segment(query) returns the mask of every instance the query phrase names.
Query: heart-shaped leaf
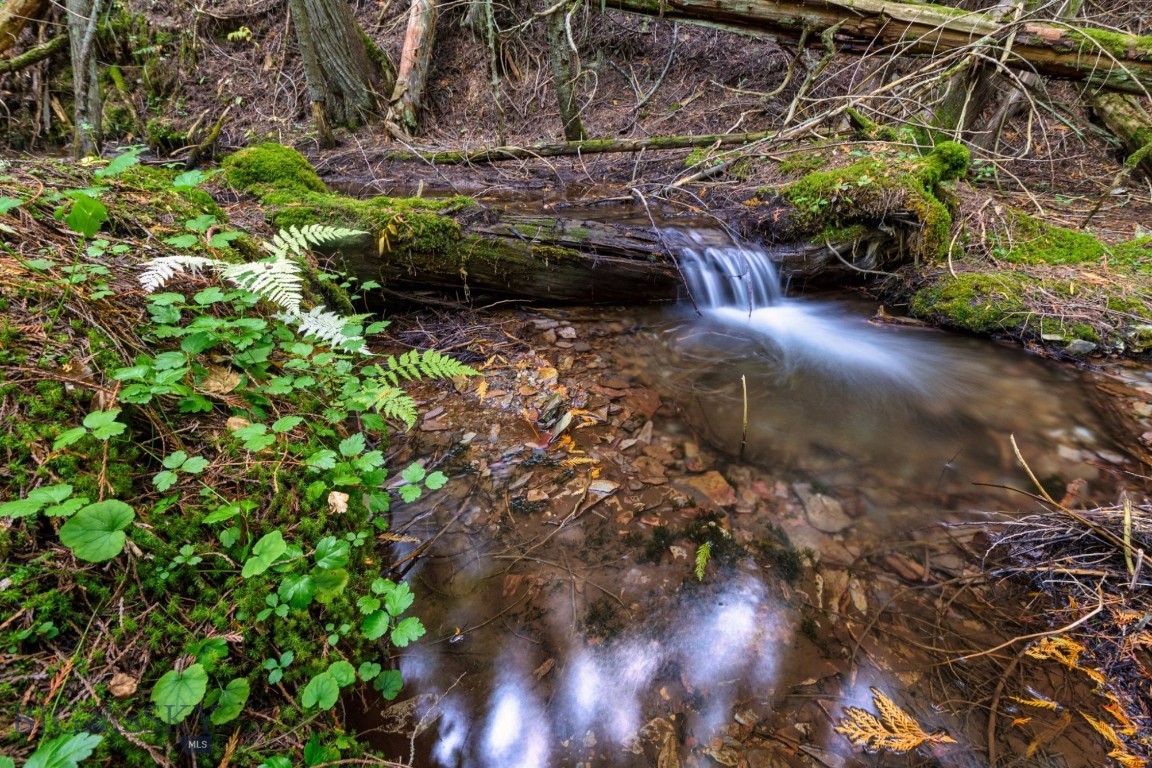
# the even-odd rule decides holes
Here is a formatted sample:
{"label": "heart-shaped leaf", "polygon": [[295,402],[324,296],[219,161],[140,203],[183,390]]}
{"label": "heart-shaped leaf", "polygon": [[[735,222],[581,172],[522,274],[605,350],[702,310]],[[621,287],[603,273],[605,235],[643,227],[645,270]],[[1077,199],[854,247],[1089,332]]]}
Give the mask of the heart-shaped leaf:
{"label": "heart-shaped leaf", "polygon": [[117,556],[124,548],[126,537],[124,531],[134,520],[134,512],[130,506],[118,500],[107,500],[89,505],[81,509],[60,528],[60,541],[70,548],[78,559],[90,562],[102,562]]}
{"label": "heart-shaped leaf", "polygon": [[182,672],[171,670],[160,678],[153,689],[151,697],[157,715],[164,723],[171,724],[182,722],[203,699],[207,689],[208,675],[202,664],[193,664]]}
{"label": "heart-shaped leaf", "polygon": [[235,720],[242,711],[250,693],[250,686],[247,680],[243,678],[238,678],[231,681],[222,692],[210,717],[212,724],[219,725]]}

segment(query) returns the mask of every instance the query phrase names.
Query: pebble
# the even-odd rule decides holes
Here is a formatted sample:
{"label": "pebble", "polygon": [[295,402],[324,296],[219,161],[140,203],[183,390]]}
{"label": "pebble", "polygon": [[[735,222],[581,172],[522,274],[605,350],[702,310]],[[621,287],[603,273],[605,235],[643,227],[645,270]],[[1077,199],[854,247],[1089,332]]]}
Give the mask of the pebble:
{"label": "pebble", "polygon": [[825,533],[838,533],[852,525],[852,519],[844,512],[843,505],[836,499],[817,493],[807,498],[804,503],[805,514],[809,522],[815,529]]}

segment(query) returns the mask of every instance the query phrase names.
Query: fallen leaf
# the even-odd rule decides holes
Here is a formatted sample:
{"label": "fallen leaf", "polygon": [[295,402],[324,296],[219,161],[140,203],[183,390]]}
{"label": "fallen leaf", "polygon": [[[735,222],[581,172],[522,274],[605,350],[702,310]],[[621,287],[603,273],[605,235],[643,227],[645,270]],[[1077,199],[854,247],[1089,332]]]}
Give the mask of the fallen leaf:
{"label": "fallen leaf", "polygon": [[349,495],[345,493],[336,491],[331,491],[327,498],[329,511],[335,514],[343,514],[347,512],[348,503],[349,499]]}
{"label": "fallen leaf", "polygon": [[247,419],[242,417],[234,416],[227,419],[226,426],[230,431],[236,431],[251,425],[251,422]]}
{"label": "fallen leaf", "polygon": [[241,379],[239,374],[226,367],[220,366],[209,366],[208,374],[200,386],[201,390],[210,394],[222,395],[230,393],[239,386]]}
{"label": "fallen leaf", "polygon": [[114,697],[122,699],[130,697],[136,692],[138,685],[138,679],[124,673],[117,672],[113,677],[109,684],[109,690]]}

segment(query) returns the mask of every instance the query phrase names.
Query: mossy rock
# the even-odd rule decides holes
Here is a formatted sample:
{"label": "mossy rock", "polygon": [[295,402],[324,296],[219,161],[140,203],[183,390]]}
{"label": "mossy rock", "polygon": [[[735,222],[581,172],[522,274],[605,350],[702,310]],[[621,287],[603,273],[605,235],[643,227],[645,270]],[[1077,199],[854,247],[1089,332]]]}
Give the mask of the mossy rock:
{"label": "mossy rock", "polygon": [[307,159],[295,149],[274,143],[265,143],[233,153],[223,161],[225,177],[232,186],[241,191],[254,193],[260,196],[276,191],[287,193],[312,192],[326,193],[326,187]]}
{"label": "mossy rock", "polygon": [[1010,263],[1030,265],[1074,265],[1106,263],[1111,266],[1147,274],[1152,273],[1152,237],[1139,238],[1114,245],[1105,243],[1085,232],[1050,224],[1026,214],[1018,213],[1012,221],[1011,235],[998,238],[997,255]]}
{"label": "mossy rock", "polygon": [[945,273],[937,283],[914,293],[909,308],[915,316],[926,318],[943,325],[981,333],[993,333],[1013,330],[1019,326],[1027,310],[1023,297],[1027,284],[1032,280],[1024,275],[1009,272],[997,273],[983,273],[972,272],[959,274],[953,279]]}

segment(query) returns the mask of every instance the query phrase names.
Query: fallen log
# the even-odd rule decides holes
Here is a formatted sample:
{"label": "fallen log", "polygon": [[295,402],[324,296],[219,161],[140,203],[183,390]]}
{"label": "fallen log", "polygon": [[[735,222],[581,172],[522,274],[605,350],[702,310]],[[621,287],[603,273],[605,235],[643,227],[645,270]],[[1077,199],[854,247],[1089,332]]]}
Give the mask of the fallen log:
{"label": "fallen log", "polygon": [[[471,297],[517,298],[547,304],[630,304],[672,300],[686,297],[674,250],[658,230],[648,226],[627,225],[541,215],[512,214],[478,207],[453,217],[461,236],[451,247],[437,251],[400,247],[382,254],[376,233],[350,238],[324,249],[343,269],[363,281],[372,280],[395,290],[452,290]],[[864,259],[895,239],[879,230],[849,241],[780,243],[765,250],[784,276],[795,281],[836,282],[868,270],[852,265],[853,253]]]}
{"label": "fallen log", "polygon": [[871,0],[636,0],[604,0],[607,8],[643,15],[730,28],[770,35],[779,39],[816,45],[825,31],[836,28],[834,39],[840,52],[884,54],[887,45],[902,55],[939,55],[955,49],[978,43],[991,58],[1000,59],[1007,66],[1056,78],[1087,82],[1094,87],[1140,93],[1152,87],[1152,37],[1138,37],[1095,28],[1050,21],[1002,22],[992,15],[939,5]]}
{"label": "fallen log", "polygon": [[68,34],[60,34],[41,44],[29,49],[22,54],[0,61],[0,74],[4,74],[18,71],[41,61],[47,58],[68,43]]}
{"label": "fallen log", "polygon": [[[1127,157],[1131,159],[1152,143],[1152,116],[1135,97],[1125,94],[1106,93],[1096,95],[1089,100],[1090,107],[1094,113],[1108,129],[1121,143]],[[1152,178],[1152,158],[1147,151],[1136,160],[1139,166]]]}
{"label": "fallen log", "polygon": [[444,165],[475,163],[486,163],[510,160],[566,156],[576,156],[606,153],[724,146],[751,143],[775,136],[778,131],[761,131],[747,133],[671,136],[659,136],[640,139],[592,139],[525,146],[507,146],[417,154],[402,152],[389,152],[385,158],[397,160],[421,160]]}
{"label": "fallen log", "polygon": [[[303,156],[285,146],[266,144],[242,150],[224,160],[225,177],[235,188],[259,195],[272,225],[281,228],[318,224],[342,226],[366,233],[340,240],[321,250],[345,270],[361,278],[404,290],[453,289],[469,297],[481,295],[551,303],[634,303],[675,299],[681,295],[682,278],[676,263],[677,249],[664,227],[684,227],[689,223],[674,219],[655,225],[594,221],[547,212],[515,213],[484,206],[468,198],[353,198],[329,192]],[[775,231],[781,237],[766,252],[785,276],[797,281],[831,281],[885,264],[910,251],[900,245],[923,240],[901,231],[901,221],[916,231],[924,227],[924,216],[909,210],[897,210],[903,198],[922,208],[927,194],[897,196],[896,180],[878,191],[886,202],[883,217],[873,211],[854,213],[835,203],[817,238],[809,236],[798,215],[791,216],[792,228]],[[901,171],[914,187],[944,178],[946,166],[936,155]],[[753,206],[746,215],[749,235],[761,242],[772,237],[771,222],[777,209]],[[782,197],[772,205],[795,208],[796,204]],[[737,211],[720,211],[720,215],[737,221]],[[866,227],[865,223],[879,219],[884,226]]]}

